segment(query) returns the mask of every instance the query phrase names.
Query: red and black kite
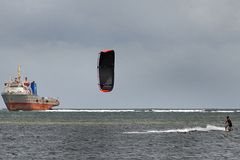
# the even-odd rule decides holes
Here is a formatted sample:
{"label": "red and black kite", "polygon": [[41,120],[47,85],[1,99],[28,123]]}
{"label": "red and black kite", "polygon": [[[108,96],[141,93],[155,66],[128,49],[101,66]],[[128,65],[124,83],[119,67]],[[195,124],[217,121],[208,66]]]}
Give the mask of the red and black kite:
{"label": "red and black kite", "polygon": [[99,80],[99,85],[100,91],[104,92],[108,92],[112,91],[112,90],[114,86],[114,70],[115,58],[115,54],[114,50],[102,50],[99,54],[98,66]]}

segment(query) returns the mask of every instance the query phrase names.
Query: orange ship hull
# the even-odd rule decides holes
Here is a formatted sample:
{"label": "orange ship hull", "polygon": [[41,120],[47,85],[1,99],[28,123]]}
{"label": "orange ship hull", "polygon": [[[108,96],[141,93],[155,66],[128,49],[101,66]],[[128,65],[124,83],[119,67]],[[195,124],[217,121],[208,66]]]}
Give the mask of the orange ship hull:
{"label": "orange ship hull", "polygon": [[36,96],[32,95],[10,94],[2,94],[2,96],[7,107],[9,111],[16,111],[21,110],[25,111],[38,110],[51,110],[54,106],[58,106],[59,105],[59,101],[56,99]]}
{"label": "orange ship hull", "polygon": [[6,104],[6,105],[9,111],[13,111],[24,110],[28,111],[35,110],[51,110],[53,106],[52,104],[44,104],[28,103],[10,103]]}

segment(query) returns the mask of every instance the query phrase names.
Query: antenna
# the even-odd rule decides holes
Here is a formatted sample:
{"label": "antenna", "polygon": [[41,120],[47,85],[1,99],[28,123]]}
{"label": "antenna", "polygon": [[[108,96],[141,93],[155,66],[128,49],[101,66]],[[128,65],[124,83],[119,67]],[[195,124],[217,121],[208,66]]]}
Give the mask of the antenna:
{"label": "antenna", "polygon": [[18,65],[18,80],[20,83],[21,77],[21,65]]}

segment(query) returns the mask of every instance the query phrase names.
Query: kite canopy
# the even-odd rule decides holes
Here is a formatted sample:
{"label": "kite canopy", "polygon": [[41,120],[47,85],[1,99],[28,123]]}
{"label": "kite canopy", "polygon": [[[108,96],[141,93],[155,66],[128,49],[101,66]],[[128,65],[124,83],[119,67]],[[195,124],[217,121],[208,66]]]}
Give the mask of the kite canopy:
{"label": "kite canopy", "polygon": [[99,54],[98,68],[99,78],[99,85],[100,91],[104,92],[108,92],[112,91],[114,84],[114,68],[115,54],[114,50],[102,50]]}

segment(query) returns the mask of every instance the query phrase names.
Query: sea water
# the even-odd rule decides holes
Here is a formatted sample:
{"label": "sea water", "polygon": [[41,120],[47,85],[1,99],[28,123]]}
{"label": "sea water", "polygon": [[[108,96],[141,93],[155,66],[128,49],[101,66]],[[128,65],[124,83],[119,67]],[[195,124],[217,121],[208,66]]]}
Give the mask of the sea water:
{"label": "sea water", "polygon": [[[159,160],[175,160],[179,159],[208,160],[216,159],[218,160],[225,159],[238,160],[240,153],[240,114],[239,110],[190,110],[186,109],[180,110],[162,110],[156,109],[146,110],[142,109],[136,110],[132,109],[126,110],[76,110],[57,110],[37,112],[36,111],[28,112],[9,112],[5,110],[0,111],[0,159],[18,159],[22,160],[31,159],[54,159],[105,160]],[[233,131],[229,132],[224,132],[224,118],[229,115],[233,123]]]}

